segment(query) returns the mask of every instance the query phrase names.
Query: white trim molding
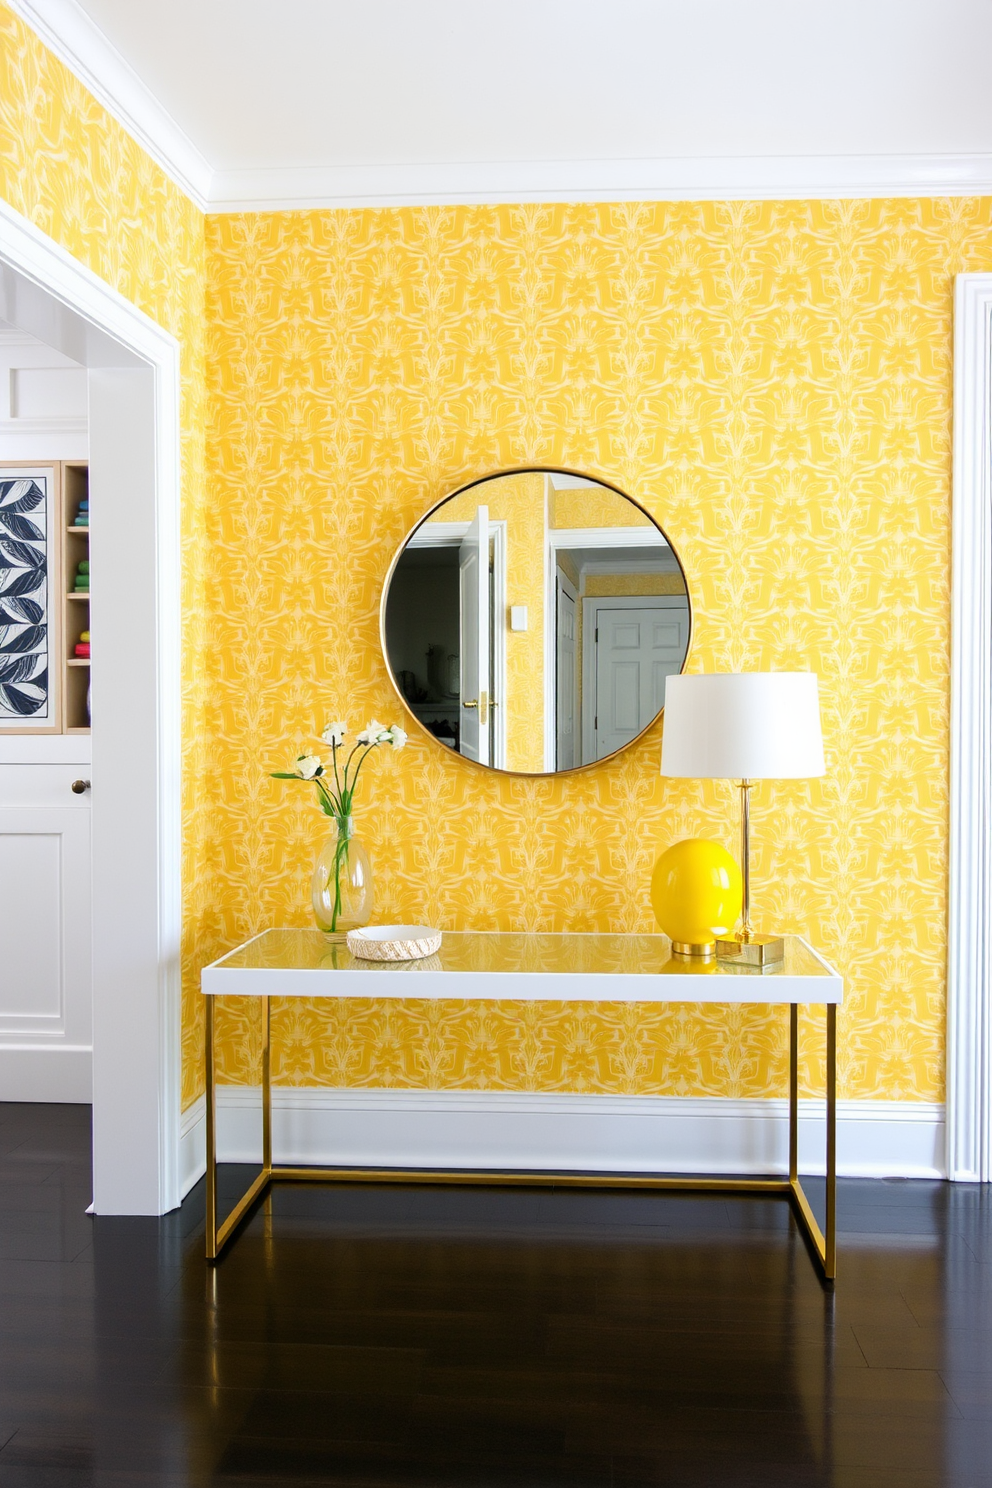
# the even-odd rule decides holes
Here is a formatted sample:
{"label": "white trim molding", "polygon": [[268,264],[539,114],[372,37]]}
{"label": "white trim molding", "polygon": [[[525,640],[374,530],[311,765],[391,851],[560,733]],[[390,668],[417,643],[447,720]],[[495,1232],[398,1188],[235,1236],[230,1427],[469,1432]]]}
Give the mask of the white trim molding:
{"label": "white trim molding", "polygon": [[76,0],[5,0],[14,11],[201,210],[213,212],[274,211],[427,205],[569,202],[975,196],[992,194],[992,155],[981,153],[936,154],[735,156],[339,164],[323,166],[214,169],[186,133]]}
{"label": "white trim molding", "polygon": [[[276,1161],[311,1165],[571,1171],[774,1174],[786,1172],[788,1159],[788,1111],[785,1099],[764,1100],[457,1091],[387,1090],[273,1087],[273,1148]],[[925,1103],[839,1101],[838,1106],[838,1171],[842,1176],[944,1178],[944,1107]],[[261,1148],[260,1089],[222,1085],[218,1089],[218,1156],[224,1162],[258,1162]],[[802,1101],[800,1113],[801,1170],[812,1175],[824,1172],[824,1101]],[[183,1193],[187,1192],[204,1173],[204,1104],[202,1098],[183,1117]]]}
{"label": "white trim molding", "polygon": [[956,281],[955,316],[951,616],[950,780],[947,1030],[947,1121],[949,1177],[961,1181],[992,1181],[992,814],[992,435],[992,274],[960,274]]}
{"label": "white trim molding", "polygon": [[992,194],[992,156],[984,154],[899,155],[684,157],[602,160],[576,160],[342,165],[325,167],[218,170],[211,181],[209,208],[212,212],[276,211],[399,206],[515,203],[807,199],[970,196]]}
{"label": "white trim molding", "polygon": [[[94,1207],[101,1214],[161,1214],[179,1204],[181,840],[180,470],[180,362],[178,341],[122,295],[0,199],[0,319],[55,348],[89,370],[91,477],[95,500],[90,542],[109,580],[93,597],[93,628],[100,632],[101,667],[94,666],[93,794],[94,1032]],[[119,738],[128,737],[131,750],[122,766]]]}
{"label": "white trim molding", "polygon": [[60,1104],[90,1104],[92,1100],[92,1049],[90,1045],[82,1046],[8,1042],[0,1046],[0,1088],[4,1102],[33,1102],[42,1101]]}

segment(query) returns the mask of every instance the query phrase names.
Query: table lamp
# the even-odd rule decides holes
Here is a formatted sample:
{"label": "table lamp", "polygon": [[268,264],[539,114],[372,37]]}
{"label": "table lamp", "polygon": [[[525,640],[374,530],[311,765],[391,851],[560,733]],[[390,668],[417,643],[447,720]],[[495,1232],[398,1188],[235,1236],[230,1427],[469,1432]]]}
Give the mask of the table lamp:
{"label": "table lamp", "polygon": [[816,674],[808,672],[755,672],[669,676],[666,686],[661,774],[666,777],[739,779],[741,792],[741,866],[743,882],[743,903],[740,929],[732,939],[716,941],[716,956],[759,968],[783,959],[784,938],[754,933],[751,925],[749,869],[750,794],[754,781],[769,778],[806,778],[825,774]]}

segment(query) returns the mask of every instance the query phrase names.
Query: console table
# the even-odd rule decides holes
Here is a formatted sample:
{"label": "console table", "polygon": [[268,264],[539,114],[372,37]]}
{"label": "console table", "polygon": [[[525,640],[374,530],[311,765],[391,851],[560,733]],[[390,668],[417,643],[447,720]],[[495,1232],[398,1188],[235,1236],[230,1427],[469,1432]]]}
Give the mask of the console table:
{"label": "console table", "polygon": [[[779,1196],[788,1199],[829,1284],[836,1276],[836,1011],[843,998],[842,977],[800,937],[787,937],[784,961],[765,970],[673,959],[669,940],[662,935],[445,932],[439,954],[415,962],[379,963],[353,958],[343,944],[331,944],[320,930],[276,929],[264,932],[202,970],[201,989],[206,998],[207,1258],[215,1262],[250,1208],[274,1181],[295,1181],[563,1186],[716,1191]],[[272,1157],[270,999],[310,999],[327,997],[597,1002],[759,1003],[790,1007],[788,1176],[738,1177],[476,1170],[369,1169],[275,1165]],[[258,997],[262,1012],[262,1166],[259,1174],[223,1222],[218,1224],[214,1036],[215,999],[220,996]],[[815,1219],[798,1175],[798,1006],[826,1005],[826,1212],[823,1232]]]}

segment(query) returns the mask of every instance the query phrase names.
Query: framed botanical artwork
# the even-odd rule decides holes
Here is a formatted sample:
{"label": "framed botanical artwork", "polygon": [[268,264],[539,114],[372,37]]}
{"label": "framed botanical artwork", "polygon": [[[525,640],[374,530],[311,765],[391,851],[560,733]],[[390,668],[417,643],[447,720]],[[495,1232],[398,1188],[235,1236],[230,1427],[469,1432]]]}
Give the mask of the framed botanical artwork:
{"label": "framed botanical artwork", "polygon": [[0,464],[0,733],[57,732],[61,729],[61,553],[59,468],[57,464],[32,466]]}

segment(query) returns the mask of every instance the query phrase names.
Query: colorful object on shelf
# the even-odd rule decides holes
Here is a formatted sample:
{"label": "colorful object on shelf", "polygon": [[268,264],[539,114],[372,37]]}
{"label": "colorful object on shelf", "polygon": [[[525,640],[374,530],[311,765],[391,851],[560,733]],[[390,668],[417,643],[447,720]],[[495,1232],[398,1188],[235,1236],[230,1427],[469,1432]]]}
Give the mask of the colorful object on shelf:
{"label": "colorful object on shelf", "polygon": [[90,634],[89,630],[85,630],[81,634],[74,648],[74,653],[77,658],[90,658]]}
{"label": "colorful object on shelf", "polygon": [[715,955],[716,939],[731,934],[741,913],[743,897],[742,872],[733,857],[721,843],[703,839],[686,839],[669,848],[656,862],[651,881],[651,900],[658,923],[671,940],[674,955],[709,958]]}
{"label": "colorful object on shelf", "polygon": [[79,561],[74,582],[74,592],[89,592],[90,580],[89,569],[90,567],[88,558]]}
{"label": "colorful object on shelf", "polygon": [[73,526],[78,527],[88,527],[89,519],[89,505],[88,498],[82,498],[79,503],[76,515],[74,519]]}

